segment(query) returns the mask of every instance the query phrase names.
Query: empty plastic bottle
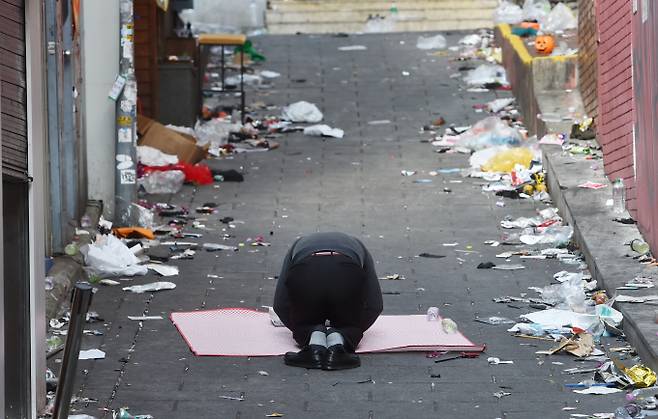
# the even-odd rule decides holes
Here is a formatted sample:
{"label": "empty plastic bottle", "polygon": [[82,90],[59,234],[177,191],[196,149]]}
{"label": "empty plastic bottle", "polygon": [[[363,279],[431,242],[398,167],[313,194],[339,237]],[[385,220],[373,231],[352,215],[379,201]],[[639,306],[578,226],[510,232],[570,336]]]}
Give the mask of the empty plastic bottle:
{"label": "empty plastic bottle", "polygon": [[625,186],[622,178],[617,178],[613,184],[613,211],[618,214],[624,213],[625,209]]}
{"label": "empty plastic bottle", "polygon": [[436,307],[429,307],[427,311],[427,320],[430,321],[437,321],[439,316],[439,309]]}
{"label": "empty plastic bottle", "polygon": [[452,319],[448,318],[444,318],[441,323],[442,323],[442,327],[445,333],[452,334],[450,333],[455,333],[459,330],[457,325]]}

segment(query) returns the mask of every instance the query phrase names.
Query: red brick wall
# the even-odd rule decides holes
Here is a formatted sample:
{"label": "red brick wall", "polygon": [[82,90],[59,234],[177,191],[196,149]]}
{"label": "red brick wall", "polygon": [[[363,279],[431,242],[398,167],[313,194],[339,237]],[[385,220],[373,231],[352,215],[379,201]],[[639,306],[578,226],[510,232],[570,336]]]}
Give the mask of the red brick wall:
{"label": "red brick wall", "polygon": [[597,78],[598,94],[597,138],[603,148],[605,171],[611,180],[622,177],[627,187],[627,207],[634,216],[637,208],[634,170],[633,165],[633,142],[632,135],[634,120],[631,44],[632,40],[632,2],[628,0],[596,0],[596,16],[598,31],[598,74]]}
{"label": "red brick wall", "polygon": [[598,115],[597,100],[597,34],[596,19],[595,0],[578,0],[578,38],[579,42],[578,63],[579,86],[586,113],[596,121]]}

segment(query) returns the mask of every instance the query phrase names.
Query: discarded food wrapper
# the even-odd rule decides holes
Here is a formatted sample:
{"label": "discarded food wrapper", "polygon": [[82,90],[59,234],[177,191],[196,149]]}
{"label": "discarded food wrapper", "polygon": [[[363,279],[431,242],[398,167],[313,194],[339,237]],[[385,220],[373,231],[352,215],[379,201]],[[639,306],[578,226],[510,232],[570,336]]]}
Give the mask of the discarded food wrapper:
{"label": "discarded food wrapper", "polygon": [[506,317],[492,316],[489,317],[484,318],[476,317],[475,321],[486,324],[494,325],[513,324],[516,322]]}
{"label": "discarded food wrapper", "polygon": [[314,125],[304,128],[303,134],[311,136],[317,136],[332,137],[342,139],[344,135],[344,130],[337,128],[331,128],[330,126],[322,124]]}
{"label": "discarded food wrapper", "polygon": [[129,291],[135,293],[155,292],[155,291],[176,289],[176,284],[171,282],[161,281],[142,285],[137,285],[123,288],[124,291]]}
{"label": "discarded food wrapper", "polygon": [[614,387],[600,386],[593,386],[585,389],[579,390],[573,390],[574,393],[583,394],[600,395],[604,395],[622,392],[623,390]]}
{"label": "discarded food wrapper", "polygon": [[592,189],[596,190],[600,189],[608,187],[607,186],[607,184],[599,183],[588,181],[578,185],[579,188]]}
{"label": "discarded food wrapper", "polygon": [[509,364],[514,364],[514,361],[510,360],[506,361],[504,361],[497,357],[489,357],[487,360],[487,361],[490,365]]}
{"label": "discarded food wrapper", "polygon": [[283,108],[282,113],[282,118],[294,122],[300,122],[319,123],[323,118],[323,114],[314,104],[304,101],[300,101]]}
{"label": "discarded food wrapper", "polygon": [[378,278],[381,280],[402,280],[406,279],[403,275],[397,274],[391,274]]}
{"label": "discarded food wrapper", "polygon": [[179,269],[177,266],[173,266],[153,263],[151,263],[144,265],[148,268],[156,272],[161,275],[166,277],[171,276],[175,276],[179,274]]}
{"label": "discarded food wrapper", "polygon": [[563,338],[558,344],[547,352],[551,355],[561,351],[565,351],[578,357],[582,357],[590,355],[594,349],[594,343],[592,335],[588,333],[582,333],[574,335],[570,338]]}
{"label": "discarded food wrapper", "polygon": [[127,316],[128,319],[134,321],[138,321],[157,320],[162,320],[163,318],[164,317],[157,315],[159,316]]}
{"label": "discarded food wrapper", "polygon": [[218,243],[204,243],[203,245],[203,249],[209,252],[216,251],[224,250],[235,251],[239,251],[238,247],[234,246],[226,245]]}
{"label": "discarded food wrapper", "polygon": [[77,358],[81,360],[98,359],[104,359],[106,355],[107,354],[103,351],[99,349],[91,349],[87,350],[81,350],[79,353],[79,358]]}
{"label": "discarded food wrapper", "polygon": [[416,171],[408,170],[401,170],[401,175],[404,176],[412,176],[416,174],[417,173]]}
{"label": "discarded food wrapper", "polygon": [[632,380],[636,387],[640,388],[644,388],[653,386],[656,382],[656,374],[653,370],[643,365],[639,364],[624,370],[625,374]]}

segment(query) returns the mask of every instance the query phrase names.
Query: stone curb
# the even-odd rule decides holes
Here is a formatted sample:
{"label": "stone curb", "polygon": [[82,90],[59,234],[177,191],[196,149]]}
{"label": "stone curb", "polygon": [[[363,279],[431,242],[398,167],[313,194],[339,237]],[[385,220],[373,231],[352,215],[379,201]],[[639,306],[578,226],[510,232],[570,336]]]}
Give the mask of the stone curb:
{"label": "stone curb", "polygon": [[[74,256],[58,256],[53,259],[53,265],[46,275],[51,278],[53,287],[46,292],[46,320],[47,324],[51,319],[60,317],[68,308],[72,288],[74,283],[87,279],[83,267],[82,256],[79,254]],[[92,226],[96,226],[102,213],[102,202],[98,201],[91,201],[87,203],[86,212],[90,217]],[[91,238],[95,233],[95,228],[85,229],[91,234],[80,237],[80,244],[85,244],[90,242]]]}
{"label": "stone curb", "polygon": [[[611,221],[616,216],[609,207],[604,206],[606,201],[611,198],[612,186],[601,170],[593,171],[591,167],[593,160],[577,160],[568,155],[563,155],[561,147],[555,146],[543,146],[543,164],[546,171],[548,188],[555,203],[564,219],[574,227],[574,238],[581,250],[593,276],[611,297],[621,293],[636,296],[651,295],[656,293],[650,289],[638,291],[619,291],[615,289],[645,271],[645,267],[631,257],[634,253],[627,244],[633,239],[642,237],[636,225],[627,225]],[[655,321],[655,310],[646,304],[615,303],[615,308],[624,314],[623,329],[630,343],[635,346],[643,361],[654,370],[658,370],[658,356],[656,350],[658,346],[658,325]],[[577,185],[588,180],[605,184],[609,186],[599,190],[580,189]]]}

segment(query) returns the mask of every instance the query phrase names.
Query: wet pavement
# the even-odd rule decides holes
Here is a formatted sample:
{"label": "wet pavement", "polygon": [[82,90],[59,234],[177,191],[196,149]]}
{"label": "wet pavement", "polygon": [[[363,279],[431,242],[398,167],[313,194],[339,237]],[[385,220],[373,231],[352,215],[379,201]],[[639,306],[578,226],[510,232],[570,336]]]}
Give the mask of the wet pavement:
{"label": "wet pavement", "polygon": [[[108,353],[105,360],[80,361],[76,396],[98,399],[98,403],[76,403],[77,411],[110,418],[108,410],[128,405],[132,414],[150,414],[157,418],[258,418],[278,411],[286,418],[532,418],[568,418],[571,413],[613,412],[624,396],[577,395],[563,385],[592,377],[563,375],[563,369],[588,365],[569,355],[539,356],[534,351],[549,349],[552,342],[515,338],[505,328],[474,322],[475,317],[501,316],[513,318],[530,311],[492,302],[493,297],[534,293],[526,288],[550,284],[553,273],[570,268],[556,261],[524,260],[525,270],[511,272],[475,269],[480,262],[495,261],[495,254],[512,248],[490,247],[482,242],[501,238],[499,223],[505,216],[530,216],[547,205],[525,200],[505,200],[505,208],[495,205],[500,198],[481,191],[482,181],[453,174],[428,176],[430,170],[468,166],[467,155],[435,154],[418,129],[439,116],[460,126],[482,119],[471,107],[509,93],[468,93],[459,89],[461,80],[449,77],[461,65],[446,55],[433,55],[415,48],[417,33],[342,37],[322,36],[274,36],[255,38],[255,46],[269,58],[262,68],[282,73],[272,89],[249,90],[248,103],[258,100],[280,106],[301,100],[316,103],[325,114],[324,123],[346,130],[344,140],[322,139],[295,133],[279,138],[280,149],[207,162],[213,168],[243,170],[246,182],[196,188],[187,186],[169,201],[192,209],[206,202],[218,202],[218,213],[202,217],[209,230],[199,242],[219,242],[226,226],[218,221],[226,215],[237,219],[232,245],[262,234],[272,247],[246,247],[237,252],[198,252],[194,260],[171,261],[180,267],[180,275],[166,279],[177,283],[177,289],[151,294],[128,294],[119,287],[103,287],[95,297],[92,308],[104,318],[104,336],[85,337],[82,349],[99,347]],[[312,231],[343,231],[360,237],[373,254],[379,276],[398,273],[407,277],[401,281],[382,281],[385,314],[424,314],[429,306],[439,306],[442,315],[454,319],[467,338],[488,348],[478,359],[458,359],[437,364],[422,353],[362,355],[362,368],[338,372],[310,371],[284,366],[281,357],[251,358],[195,357],[167,317],[171,312],[224,307],[258,308],[272,303],[275,281],[284,254],[298,236]],[[166,318],[141,323],[128,320],[126,316],[147,314]],[[487,365],[488,355],[514,361],[513,365]],[[367,45],[366,51],[338,51],[339,45]],[[155,274],[134,278],[131,285],[153,282]],[[424,252],[447,256],[440,259],[416,257]],[[401,177],[400,170],[418,170],[417,176]],[[368,125],[372,120],[390,120],[390,124]],[[449,35],[451,46],[464,34]],[[502,391],[510,394],[499,399],[493,394]],[[431,177],[432,183],[412,182]],[[442,245],[457,242],[456,248]]]}

